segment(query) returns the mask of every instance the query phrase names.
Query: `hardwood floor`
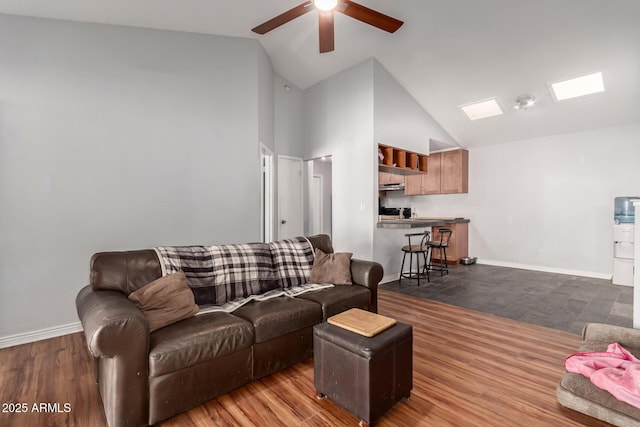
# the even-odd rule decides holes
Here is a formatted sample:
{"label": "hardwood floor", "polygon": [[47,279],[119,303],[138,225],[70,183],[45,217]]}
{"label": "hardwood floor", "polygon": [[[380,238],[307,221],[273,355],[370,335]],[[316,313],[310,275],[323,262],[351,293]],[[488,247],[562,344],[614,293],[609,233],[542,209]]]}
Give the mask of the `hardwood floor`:
{"label": "hardwood floor", "polygon": [[[604,426],[608,424],[563,408],[556,403],[555,388],[564,371],[562,364],[565,357],[577,349],[580,339],[576,335],[388,291],[381,290],[379,296],[380,313],[414,325],[414,387],[410,399],[400,402],[376,424],[382,427],[431,426]],[[106,426],[97,388],[93,381],[93,363],[86,350],[83,335],[79,333],[30,344],[0,350],[0,404],[27,403],[28,413],[0,413],[0,426]],[[328,399],[316,400],[313,385],[313,364],[311,359],[284,371],[248,385],[161,423],[163,427],[210,426],[357,426],[357,419]],[[41,402],[55,404],[45,408],[56,412],[33,412],[33,404]],[[64,403],[68,403],[71,411],[65,412]]]}

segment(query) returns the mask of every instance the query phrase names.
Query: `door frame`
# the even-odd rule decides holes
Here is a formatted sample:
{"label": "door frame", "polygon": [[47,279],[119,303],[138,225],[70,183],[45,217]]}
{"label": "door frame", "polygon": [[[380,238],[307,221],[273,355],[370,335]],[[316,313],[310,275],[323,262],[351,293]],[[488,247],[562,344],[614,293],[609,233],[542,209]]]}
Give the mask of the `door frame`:
{"label": "door frame", "polygon": [[273,241],[274,234],[274,153],[266,146],[260,142],[260,175],[261,179],[260,194],[260,233],[262,241],[266,243]]}

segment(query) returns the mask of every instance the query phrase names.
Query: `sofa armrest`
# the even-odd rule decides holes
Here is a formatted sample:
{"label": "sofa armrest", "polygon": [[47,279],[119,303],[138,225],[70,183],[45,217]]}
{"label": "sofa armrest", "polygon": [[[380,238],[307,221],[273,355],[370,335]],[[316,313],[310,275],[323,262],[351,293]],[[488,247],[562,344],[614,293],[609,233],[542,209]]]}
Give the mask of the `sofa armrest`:
{"label": "sofa armrest", "polygon": [[76,301],[77,312],[83,327],[88,347],[94,357],[109,358],[132,352],[132,347],[137,348],[137,352],[148,356],[149,334],[148,324],[139,308],[122,293],[117,291],[93,291],[90,286],[85,286],[78,294]]}
{"label": "sofa armrest", "polygon": [[383,268],[379,263],[375,262],[356,259],[351,259],[351,274],[353,283],[359,285],[366,287],[371,291],[371,311],[377,313],[377,291],[378,285],[383,276]]}
{"label": "sofa armrest", "polygon": [[636,349],[640,349],[640,330],[627,327],[596,323],[588,323],[583,330],[583,341],[596,341],[609,343],[616,342],[627,348]]}
{"label": "sofa armrest", "polygon": [[89,351],[97,359],[96,368],[96,376],[106,416],[109,426],[148,425],[148,367],[150,335],[148,323],[143,314],[134,303],[130,301],[123,292],[102,290],[94,291],[89,285],[80,290],[76,298],[76,308],[83,327]]}

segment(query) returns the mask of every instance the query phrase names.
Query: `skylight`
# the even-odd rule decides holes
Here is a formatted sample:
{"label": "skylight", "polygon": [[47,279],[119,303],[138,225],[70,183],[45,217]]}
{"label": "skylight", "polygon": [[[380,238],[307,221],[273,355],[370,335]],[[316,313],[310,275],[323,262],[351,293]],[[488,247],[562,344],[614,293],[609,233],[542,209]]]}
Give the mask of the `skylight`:
{"label": "skylight", "polygon": [[605,90],[601,71],[596,73],[595,73],[576,78],[561,81],[548,84],[556,101],[560,101],[573,98],[601,92]]}
{"label": "skylight", "polygon": [[481,101],[474,103],[459,106],[468,117],[471,120],[475,120],[504,114],[500,106],[497,102],[496,98],[492,98],[490,99]]}

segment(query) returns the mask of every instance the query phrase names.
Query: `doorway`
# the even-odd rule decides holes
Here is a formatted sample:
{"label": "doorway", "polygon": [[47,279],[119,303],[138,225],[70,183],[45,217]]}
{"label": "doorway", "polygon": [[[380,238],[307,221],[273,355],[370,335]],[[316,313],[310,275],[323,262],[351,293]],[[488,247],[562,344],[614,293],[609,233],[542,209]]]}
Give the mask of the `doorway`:
{"label": "doorway", "polygon": [[301,158],[281,155],[278,155],[278,239],[283,239],[304,235],[303,214],[303,173],[302,175],[303,162]]}
{"label": "doorway", "polygon": [[309,223],[310,234],[315,235],[323,233],[323,204],[324,182],[324,177],[321,175],[314,175],[312,177],[310,189],[310,201],[309,206],[310,213],[309,217],[310,225]]}
{"label": "doorway", "polygon": [[332,160],[331,156],[324,156],[322,157],[305,161],[306,168],[307,184],[307,204],[306,209],[308,213],[305,225],[305,235],[326,234],[332,237]]}

